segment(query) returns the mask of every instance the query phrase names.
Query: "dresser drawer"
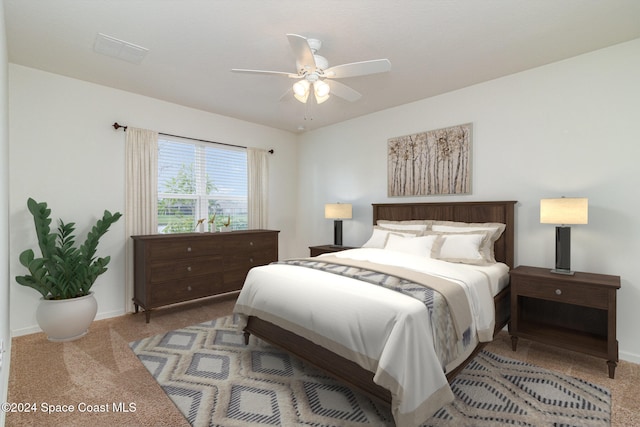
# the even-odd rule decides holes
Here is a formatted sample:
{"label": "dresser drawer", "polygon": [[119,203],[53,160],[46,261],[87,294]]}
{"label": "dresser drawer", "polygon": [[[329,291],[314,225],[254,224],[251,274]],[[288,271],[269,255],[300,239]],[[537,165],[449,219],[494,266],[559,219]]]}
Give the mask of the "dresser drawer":
{"label": "dresser drawer", "polygon": [[213,257],[197,257],[185,259],[160,261],[155,261],[150,264],[150,283],[157,283],[172,280],[177,280],[187,278],[192,278],[198,276],[219,273],[223,270],[222,256],[215,256]]}
{"label": "dresser drawer", "polygon": [[265,265],[277,260],[277,254],[275,249],[266,247],[268,248],[257,249],[241,252],[229,252],[224,255],[225,264],[227,269],[235,269],[239,268],[248,269],[257,265]]}
{"label": "dresser drawer", "polygon": [[232,283],[237,289],[241,289],[243,285],[249,271],[252,267],[246,266],[248,267],[240,267],[232,269],[226,269],[224,273],[224,279],[225,283]]}
{"label": "dresser drawer", "polygon": [[208,239],[175,239],[177,240],[160,241],[156,241],[148,245],[149,261],[164,259],[175,259],[188,257],[211,256],[222,254],[223,250],[219,241]]}
{"label": "dresser drawer", "polygon": [[240,235],[228,236],[227,237],[224,242],[224,250],[225,254],[234,253],[245,253],[257,251],[271,250],[275,249],[277,251],[277,233],[249,233]]}
{"label": "dresser drawer", "polygon": [[181,302],[213,295],[220,293],[225,292],[223,284],[222,273],[205,276],[199,276],[192,279],[185,279],[174,281],[158,283],[153,286],[153,290],[150,297],[151,302],[150,307],[156,307]]}
{"label": "dresser drawer", "polygon": [[609,297],[607,289],[589,287],[589,291],[585,293],[585,285],[579,285],[568,283],[558,283],[548,282],[527,278],[521,278],[519,277],[511,282],[516,288],[517,295],[547,300],[596,308],[607,309],[609,305]]}

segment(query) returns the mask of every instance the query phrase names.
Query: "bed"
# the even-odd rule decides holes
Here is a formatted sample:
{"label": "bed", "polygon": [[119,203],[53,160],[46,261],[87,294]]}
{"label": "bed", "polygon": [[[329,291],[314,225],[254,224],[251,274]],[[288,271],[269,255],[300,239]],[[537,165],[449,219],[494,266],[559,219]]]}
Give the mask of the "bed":
{"label": "bed", "polygon": [[[390,404],[397,425],[416,425],[453,398],[448,384],[482,348],[509,321],[509,300],[508,269],[514,266],[514,201],[489,201],[484,202],[416,203],[373,204],[374,235],[379,225],[412,223],[423,219],[445,224],[449,222],[481,224],[490,223],[505,224],[498,239],[492,242],[492,256],[498,264],[506,269],[506,282],[503,274],[500,286],[490,288],[493,310],[486,310],[491,316],[489,336],[482,339],[475,334],[470,348],[461,348],[455,357],[444,366],[434,348],[428,327],[421,327],[425,309],[415,300],[409,303],[405,295],[367,284],[367,299],[362,308],[344,309],[361,305],[349,301],[352,295],[340,294],[345,283],[359,291],[361,284],[353,278],[316,270],[302,274],[301,265],[273,265],[256,268],[249,273],[235,310],[242,319],[241,323],[247,341],[251,334],[281,348],[314,365],[370,397]],[[350,269],[377,262],[377,256],[384,253],[385,261],[390,253],[375,247],[357,249],[295,262],[314,263],[340,269],[342,264]],[[367,309],[377,310],[381,319],[386,315],[387,306],[375,306],[383,298],[391,306],[388,311],[407,309],[411,314],[396,316],[401,324],[389,333],[368,330],[372,326],[384,329],[389,322],[377,324],[378,315],[366,314]],[[461,332],[472,322],[474,327],[483,322],[474,301],[469,304],[474,306],[472,320],[463,321],[464,316],[452,309],[450,327],[457,332],[459,342],[469,343],[468,337]],[[374,357],[368,357],[368,348],[354,352],[344,349],[354,341],[367,348],[370,340],[385,335],[382,354],[372,343]],[[289,303],[288,293],[304,292],[313,306]],[[331,322],[336,333],[347,335],[348,343],[325,338],[326,326]],[[306,313],[312,311],[310,324],[300,325],[300,313],[283,313],[288,310]],[[273,285],[275,298],[258,294]],[[398,364],[412,366],[413,371],[396,371]],[[398,238],[395,232],[388,232],[387,243]],[[439,261],[432,261],[448,269],[453,263]],[[383,268],[377,272],[393,274],[398,265],[393,265],[391,273]],[[421,392],[429,397],[423,403]],[[362,325],[358,324],[360,318],[365,319]],[[475,277],[483,274],[470,273]],[[420,379],[420,374],[429,380]],[[278,282],[267,286],[267,282]],[[363,294],[353,297],[361,299]]]}

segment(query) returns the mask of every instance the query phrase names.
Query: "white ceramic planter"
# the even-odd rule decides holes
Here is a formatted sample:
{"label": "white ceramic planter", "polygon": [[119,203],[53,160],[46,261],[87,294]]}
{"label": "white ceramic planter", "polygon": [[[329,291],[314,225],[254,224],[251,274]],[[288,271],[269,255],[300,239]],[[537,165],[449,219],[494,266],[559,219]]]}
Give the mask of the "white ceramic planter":
{"label": "white ceramic planter", "polygon": [[61,300],[47,300],[42,297],[36,313],[37,321],[40,327],[45,333],[50,341],[60,342],[78,339],[87,334],[88,328],[95,318],[97,311],[97,302],[94,296],[93,291],[90,294],[85,296],[71,299]]}

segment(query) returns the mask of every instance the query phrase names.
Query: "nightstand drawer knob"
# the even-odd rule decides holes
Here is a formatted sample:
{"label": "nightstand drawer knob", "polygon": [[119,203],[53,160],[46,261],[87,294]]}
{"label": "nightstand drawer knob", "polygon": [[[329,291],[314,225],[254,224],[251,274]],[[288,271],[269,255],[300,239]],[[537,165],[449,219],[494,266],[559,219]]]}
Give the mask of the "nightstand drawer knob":
{"label": "nightstand drawer knob", "polygon": [[563,292],[559,289],[556,289],[555,291],[556,295],[561,295],[562,293]]}
{"label": "nightstand drawer knob", "polygon": [[192,248],[191,247],[187,247],[187,252],[191,252],[192,250]]}
{"label": "nightstand drawer knob", "polygon": [[188,272],[191,272],[192,271],[192,267],[190,266],[188,266],[187,269]]}

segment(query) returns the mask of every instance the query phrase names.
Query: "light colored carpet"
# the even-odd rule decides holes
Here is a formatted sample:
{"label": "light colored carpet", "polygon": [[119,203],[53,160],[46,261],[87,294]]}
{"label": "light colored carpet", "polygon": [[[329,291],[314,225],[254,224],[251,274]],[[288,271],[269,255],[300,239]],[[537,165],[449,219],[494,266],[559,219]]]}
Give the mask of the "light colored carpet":
{"label": "light colored carpet", "polygon": [[[340,426],[345,427],[394,426],[389,408],[374,402],[285,352],[254,337],[245,346],[242,332],[238,332],[234,315],[221,318],[133,342],[130,347],[193,426],[226,426],[230,427],[311,425],[319,427]],[[588,382],[483,351],[457,376],[451,385],[457,400],[438,411],[425,426],[493,426],[502,424],[541,426],[609,426],[611,399],[607,389]]]}
{"label": "light colored carpet", "polygon": [[[50,343],[42,333],[12,338],[8,402],[34,402],[39,405],[44,402],[76,405],[80,402],[101,403],[131,401],[137,403],[135,413],[25,413],[6,413],[6,427],[23,426],[156,426],[189,427],[188,422],[129,348],[130,342],[231,314],[235,302],[232,298],[214,298],[154,311],[149,324],[145,323],[144,313],[94,321],[87,336],[70,343]],[[622,361],[616,370],[616,379],[608,378],[605,360],[520,339],[517,352],[512,351],[509,335],[503,331],[485,349],[495,354],[529,363],[567,375],[583,379],[608,388],[612,393],[612,427],[640,426],[640,365]]]}

